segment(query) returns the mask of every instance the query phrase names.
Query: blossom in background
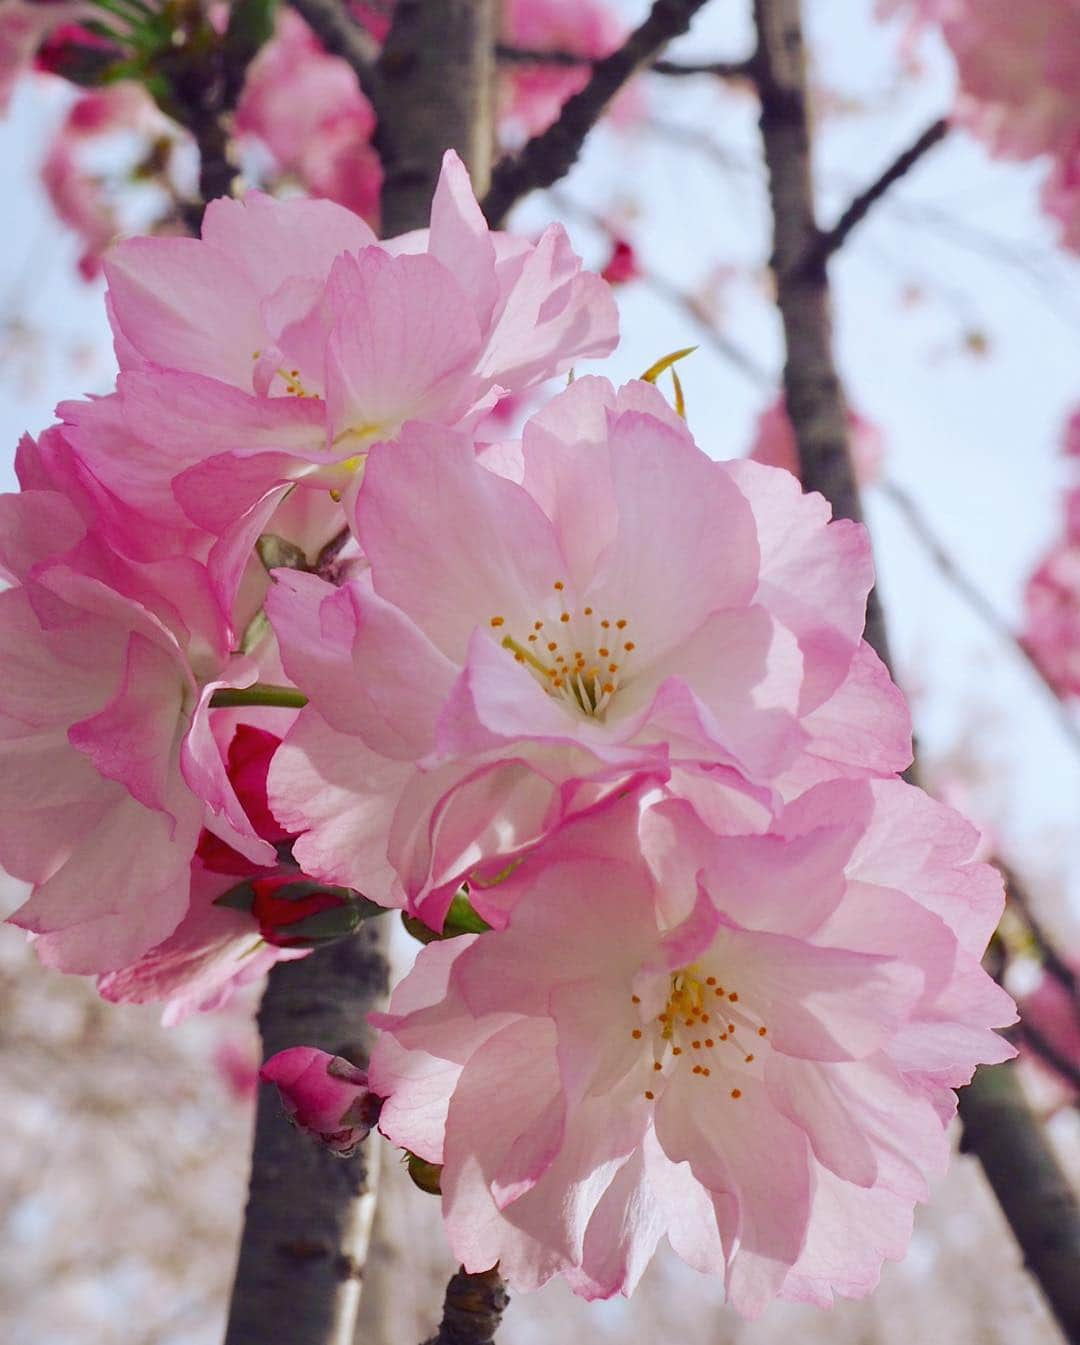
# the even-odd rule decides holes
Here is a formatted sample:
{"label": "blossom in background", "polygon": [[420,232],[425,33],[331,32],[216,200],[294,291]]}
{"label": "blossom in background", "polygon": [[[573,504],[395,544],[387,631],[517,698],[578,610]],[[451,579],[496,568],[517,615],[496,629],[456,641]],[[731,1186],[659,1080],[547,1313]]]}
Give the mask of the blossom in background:
{"label": "blossom in background", "polygon": [[916,22],[937,23],[956,61],[959,87],[953,119],[983,141],[994,156],[1018,161],[1049,155],[1053,165],[1043,191],[1043,207],[1062,223],[1062,244],[1073,250],[1080,250],[1080,101],[1075,93],[1080,83],[1080,5],[1074,0],[1031,0],[1021,5],[1005,0],[886,0],[878,6],[884,14],[906,9],[914,13]]}
{"label": "blossom in background", "polygon": [[41,179],[58,218],[76,234],[84,248],[77,265],[83,278],[90,281],[100,273],[104,253],[121,232],[121,222],[114,203],[115,187],[111,191],[105,179],[86,168],[83,151],[99,137],[120,132],[149,132],[164,121],[143,89],[132,82],[125,82],[82,95],[73,105],[53,139],[41,169]]}
{"label": "blossom in background", "polygon": [[[578,67],[546,63],[515,63],[505,70],[500,128],[514,142],[542,132],[556,120],[564,103],[586,85],[591,71],[587,60],[604,57],[622,46],[628,31],[614,7],[602,0],[507,0],[503,10],[503,40],[508,46],[529,51],[550,51],[566,53],[584,58]],[[621,89],[609,112],[616,123],[632,121],[641,114],[641,94],[636,84]]]}
{"label": "blossom in background", "polygon": [[[1075,1103],[1079,1099],[1075,1083],[1055,1068],[1054,1056],[1075,1071],[1080,1071],[1080,1007],[1075,994],[1054,974],[1043,966],[1033,987],[1024,994],[1016,995],[1022,1023],[1020,1042],[1023,1060],[1051,1085],[1053,1110]],[[1023,1037],[1028,1031],[1038,1038],[1037,1043]],[[1074,963],[1071,968],[1074,975],[1080,974],[1080,970]]]}
{"label": "blossom in background", "polygon": [[[911,757],[907,711],[884,670],[860,640],[872,573],[866,534],[776,470],[710,461],[656,388],[635,382],[616,392],[606,380],[583,377],[527,423],[519,453],[489,467],[467,436],[413,423],[395,444],[373,448],[355,507],[354,530],[370,569],[338,590],[312,576],[279,571],[267,605],[289,677],[311,698],[270,768],[271,807],[298,837],[297,860],[313,877],[358,888],[381,904],[409,904],[437,926],[460,880],[492,873],[571,815],[640,775],[665,779],[675,767],[729,772],[752,793],[805,787],[816,772],[889,774]],[[740,824],[747,806],[741,784],[730,803]],[[473,902],[490,919],[487,895],[481,888]]]}
{"label": "blossom in background", "polygon": [[506,928],[426,946],[375,1024],[381,1028],[370,1068],[370,1087],[386,1097],[379,1128],[396,1143],[441,1168],[442,1211],[453,1251],[470,1271],[497,1263],[512,1286],[532,1290],[557,1274],[587,1298],[631,1292],[662,1236],[694,1268],[724,1276],[728,1303],[754,1317],[776,1296],[828,1305],[834,1296],[861,1297],[876,1285],[883,1259],[899,1259],[910,1236],[912,1209],[947,1162],[954,1086],[967,1082],[976,1064],[1015,1054],[991,1029],[1014,1020],[1012,1001],[981,968],[978,959],[1004,905],[999,875],[969,859],[977,834],[960,817],[900,781],[827,783],[780,812],[763,836],[715,836],[684,802],[636,794],[569,825],[504,881],[514,891]]}
{"label": "blossom in background", "polygon": [[249,70],[234,120],[238,133],[258,138],[270,152],[278,171],[294,178],[312,197],[331,199],[377,227],[382,176],[380,161],[370,141],[376,124],[373,111],[347,61],[327,53],[298,14],[283,7],[277,13],[274,35],[259,53]]}
{"label": "blossom in background", "polygon": [[611,284],[624,284],[638,278],[642,273],[634,250],[631,244],[621,237],[613,239],[611,255],[601,272],[602,277]]}
{"label": "blossom in background", "polygon": [[[1029,579],[1025,592],[1025,621],[1022,637],[1023,643],[1060,697],[1080,696],[1080,532],[1071,532],[1054,545]],[[1080,518],[1080,487],[1069,492],[1067,517],[1075,521]]]}
{"label": "blossom in background", "polygon": [[94,13],[94,6],[77,0],[73,3],[19,0],[0,0],[0,114],[7,110],[17,79],[32,67],[34,58],[43,41],[58,27],[74,23]]}
{"label": "blossom in background", "polygon": [[[761,412],[757,422],[754,441],[748,456],[752,461],[784,469],[799,477],[798,452],[794,432],[782,397]],[[852,460],[859,485],[863,487],[873,484],[879,475],[884,452],[883,434],[878,427],[857,413],[848,411],[848,424]]]}
{"label": "blossom in background", "polygon": [[349,1157],[367,1137],[379,1116],[380,1099],[367,1088],[367,1074],[345,1059],[314,1048],[299,1046],[279,1052],[266,1061],[258,1073],[261,1079],[276,1086],[286,1113],[293,1124],[340,1156]]}

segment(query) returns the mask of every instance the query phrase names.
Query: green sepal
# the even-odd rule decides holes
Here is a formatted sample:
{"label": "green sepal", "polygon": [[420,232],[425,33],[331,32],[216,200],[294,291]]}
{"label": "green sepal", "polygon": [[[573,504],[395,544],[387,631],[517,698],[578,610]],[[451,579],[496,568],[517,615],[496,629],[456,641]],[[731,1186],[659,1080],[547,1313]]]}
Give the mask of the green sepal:
{"label": "green sepal", "polygon": [[441,1195],[441,1181],[442,1165],[432,1163],[419,1157],[410,1151],[405,1150],[406,1164],[409,1175],[414,1184],[421,1190],[428,1194],[435,1195]]}
{"label": "green sepal", "polygon": [[426,923],[404,911],[401,915],[402,922],[407,932],[423,944],[439,941],[467,934],[489,932],[492,927],[476,912],[468,898],[462,891],[454,896],[448,911],[441,932],[433,930]]}
{"label": "green sepal", "polygon": [[255,898],[255,893],[250,881],[245,880],[231,888],[213,900],[212,905],[243,911],[249,913],[253,910]]}

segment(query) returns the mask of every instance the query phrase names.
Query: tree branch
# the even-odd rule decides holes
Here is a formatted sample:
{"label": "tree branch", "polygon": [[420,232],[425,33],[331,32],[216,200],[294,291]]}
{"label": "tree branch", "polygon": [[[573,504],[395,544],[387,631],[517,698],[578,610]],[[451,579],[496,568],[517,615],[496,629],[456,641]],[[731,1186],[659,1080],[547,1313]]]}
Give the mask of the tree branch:
{"label": "tree branch", "polygon": [[1038,662],[1020,640],[1005,619],[967,574],[962,571],[933,530],[910,493],[893,481],[883,481],[878,487],[901,513],[911,531],[923,545],[941,574],[968,605],[995,634],[1018,654],[1052,697],[1062,730],[1072,747],[1080,751],[1080,726],[1058,694],[1057,690]]}
{"label": "tree branch", "polygon": [[816,230],[813,238],[806,251],[797,263],[799,269],[812,273],[820,269],[845,242],[850,234],[866,217],[878,201],[931,149],[941,142],[949,131],[949,121],[945,118],[939,118],[928,127],[882,172],[878,178],[852,200],[833,226],[826,230]]}
{"label": "tree branch", "polygon": [[[261,1086],[253,1150],[250,1192],[225,1345],[266,1345],[273,1340],[295,1345],[351,1345],[375,1197],[367,1185],[367,1146],[352,1160],[339,1160],[286,1125],[273,1087]],[[386,169],[383,202],[384,233],[421,228],[428,222],[432,192],[444,149],[457,147],[482,190],[491,164],[495,0],[398,0],[393,26],[379,63],[376,83],[380,146]],[[384,1001],[388,986],[384,919],[367,921],[353,937],[272,969],[259,1018],[265,1056],[297,1044],[313,1045],[361,1063],[366,1053],[366,1014]]]}
{"label": "tree branch", "polygon": [[453,146],[468,164],[477,196],[487,191],[494,138],[494,51],[497,28],[496,0],[397,0],[392,27],[378,63],[379,97],[376,142],[384,168],[382,215],[384,234],[393,234],[425,225],[443,151]]}
{"label": "tree branch", "polygon": [[[752,80],[753,68],[751,61],[676,62],[660,59],[645,67],[647,72],[675,78],[704,75],[733,80]],[[526,49],[499,43],[496,48],[497,59],[508,64],[542,65],[570,68],[595,65],[600,58],[583,56],[567,50],[555,49]]]}
{"label": "tree branch", "polygon": [[[757,82],[761,100],[760,124],[769,174],[774,220],[773,265],[787,348],[784,378],[787,407],[795,431],[804,488],[822,492],[838,516],[861,519],[861,506],[847,443],[846,408],[832,353],[828,286],[824,265],[809,270],[798,265],[819,233],[814,218],[804,52],[799,0],[753,0],[758,37]],[[972,1083],[959,1093],[965,1148],[977,1155],[1029,1266],[1069,1339],[1080,1341],[1080,1206],[1026,1102],[1013,1067],[978,1069]],[[887,664],[889,660],[884,622],[879,603],[868,603],[866,637]]]}
{"label": "tree branch", "polygon": [[485,1272],[469,1274],[462,1268],[449,1280],[445,1296],[443,1318],[437,1334],[428,1340],[424,1345],[490,1345],[510,1299],[497,1266]]}
{"label": "tree branch", "polygon": [[648,18],[630,34],[623,46],[594,64],[586,87],[566,101],[557,120],[546,131],[530,140],[519,154],[502,159],[493,171],[491,188],[483,202],[484,213],[492,227],[497,227],[517,200],[534,189],[550,186],[566,174],[575,161],[587,136],[613,97],[632,76],[653,62],[665,44],[687,31],[695,14],[708,0],[655,0]]}
{"label": "tree branch", "polygon": [[381,95],[381,86],[376,66],[378,55],[378,44],[348,13],[339,0],[288,0],[315,34],[328,53],[342,58],[350,65],[356,75],[361,88],[378,112]]}
{"label": "tree branch", "polygon": [[[264,1345],[273,1338],[295,1345],[350,1345],[359,1298],[360,1282],[375,1200],[367,1175],[377,1169],[377,1156],[366,1144],[354,1158],[342,1160],[286,1124],[275,1086],[260,1084],[250,1186],[225,1345]],[[265,1059],[289,1046],[314,1045],[363,1065],[371,1042],[365,1025],[366,1014],[383,1000],[388,988],[384,949],[386,920],[367,922],[355,936],[318,950],[302,960],[279,963],[271,972],[258,1017]]]}
{"label": "tree branch", "polygon": [[993,862],[1003,876],[1008,900],[1020,915],[1040,953],[1044,969],[1062,985],[1073,999],[1080,1014],[1080,978],[1069,964],[1062,959],[1035,913],[1032,901],[1025,886],[1013,868],[998,856]]}

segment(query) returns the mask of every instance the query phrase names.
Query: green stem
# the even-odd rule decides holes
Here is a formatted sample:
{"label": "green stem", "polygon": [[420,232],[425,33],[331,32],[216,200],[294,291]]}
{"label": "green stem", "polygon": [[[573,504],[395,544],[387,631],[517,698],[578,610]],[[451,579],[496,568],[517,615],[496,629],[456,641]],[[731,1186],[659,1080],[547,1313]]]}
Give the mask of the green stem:
{"label": "green stem", "polygon": [[265,706],[287,708],[303,708],[307,703],[307,696],[294,688],[270,684],[256,683],[248,687],[220,689],[214,693],[211,699],[211,708],[229,708],[259,706]]}

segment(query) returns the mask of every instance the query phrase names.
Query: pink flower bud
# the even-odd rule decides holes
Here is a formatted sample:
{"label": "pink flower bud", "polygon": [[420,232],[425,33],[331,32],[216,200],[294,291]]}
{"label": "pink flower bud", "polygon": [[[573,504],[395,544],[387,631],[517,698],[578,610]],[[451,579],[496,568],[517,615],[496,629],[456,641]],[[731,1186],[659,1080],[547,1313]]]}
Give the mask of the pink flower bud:
{"label": "pink flower bud", "polygon": [[298,1046],[275,1054],[260,1069],[260,1078],[277,1086],[285,1112],[293,1124],[341,1157],[352,1155],[377,1121],[382,1100],[368,1089],[366,1073],[343,1058],[312,1047]]}

